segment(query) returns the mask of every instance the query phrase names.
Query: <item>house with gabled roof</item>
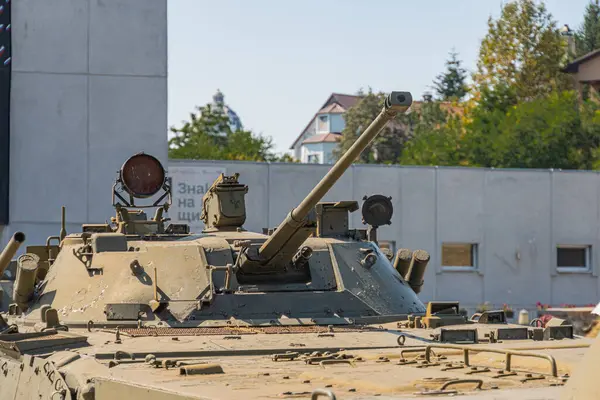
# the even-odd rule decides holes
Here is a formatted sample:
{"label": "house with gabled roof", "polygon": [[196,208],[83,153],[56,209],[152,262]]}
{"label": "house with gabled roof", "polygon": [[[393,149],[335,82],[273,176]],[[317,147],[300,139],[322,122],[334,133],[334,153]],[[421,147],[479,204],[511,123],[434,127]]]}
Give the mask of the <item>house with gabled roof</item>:
{"label": "house with gabled roof", "polygon": [[333,151],[336,147],[341,137],[341,133],[345,126],[343,114],[360,100],[360,96],[336,93],[332,93],[326,101],[308,123],[293,143],[290,148],[293,157],[297,160],[304,163],[308,163],[329,164],[334,162]]}

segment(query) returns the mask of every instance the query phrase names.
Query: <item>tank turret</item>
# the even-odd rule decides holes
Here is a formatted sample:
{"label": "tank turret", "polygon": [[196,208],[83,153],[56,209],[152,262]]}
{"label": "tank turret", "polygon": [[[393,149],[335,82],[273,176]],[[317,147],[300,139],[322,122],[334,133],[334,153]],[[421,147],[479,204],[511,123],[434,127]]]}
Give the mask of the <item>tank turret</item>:
{"label": "tank turret", "polygon": [[[426,311],[418,296],[427,259],[412,261],[413,274],[404,278],[392,266],[389,258],[377,244],[375,232],[378,226],[391,223],[392,207],[389,197],[378,195],[366,197],[362,208],[363,222],[370,226],[367,230],[349,228],[349,214],[360,209],[357,201],[319,202],[335,183],[390,120],[410,107],[413,98],[406,92],[392,92],[386,99],[381,112],[325,176],[273,232],[267,235],[247,231],[243,226],[246,220],[245,196],[249,188],[239,181],[240,174],[220,175],[203,197],[202,219],[206,225],[202,232],[191,234],[186,224],[167,224],[166,214],[171,204],[171,185],[165,169],[155,157],[142,153],[134,154],[119,169],[113,188],[114,217],[107,224],[84,224],[81,233],[66,234],[63,209],[63,228],[60,235],[51,237],[60,243],[56,248],[31,246],[19,262],[13,302],[26,320],[43,321],[49,309],[56,310],[64,321],[114,323],[137,321],[144,324],[166,323],[171,326],[197,325],[203,321],[220,324],[232,317],[271,321],[281,318],[358,318],[377,316],[382,318]],[[154,216],[149,218],[148,209],[154,209]]]}

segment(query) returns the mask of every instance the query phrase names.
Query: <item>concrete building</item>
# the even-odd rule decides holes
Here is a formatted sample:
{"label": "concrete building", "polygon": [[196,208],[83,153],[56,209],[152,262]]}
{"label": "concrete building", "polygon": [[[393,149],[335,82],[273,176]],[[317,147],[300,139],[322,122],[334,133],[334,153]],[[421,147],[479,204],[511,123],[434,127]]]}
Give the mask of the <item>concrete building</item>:
{"label": "concrete building", "polygon": [[12,62],[12,82],[10,94],[10,151],[2,154],[10,155],[9,170],[0,168],[0,182],[10,182],[8,194],[0,202],[8,201],[9,225],[0,223],[0,243],[5,244],[12,233],[20,230],[26,232],[28,244],[43,244],[48,236],[59,234],[60,206],[67,206],[68,231],[80,230],[82,223],[107,220],[114,212],[111,206],[111,188],[116,172],[127,157],[136,152],[145,151],[167,163],[167,0],[68,0],[54,1],[20,0],[11,2]]}

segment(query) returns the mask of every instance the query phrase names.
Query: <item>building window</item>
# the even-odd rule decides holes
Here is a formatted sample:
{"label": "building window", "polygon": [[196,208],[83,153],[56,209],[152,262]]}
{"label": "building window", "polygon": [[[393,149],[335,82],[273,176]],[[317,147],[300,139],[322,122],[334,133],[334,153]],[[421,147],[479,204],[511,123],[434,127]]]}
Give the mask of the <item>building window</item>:
{"label": "building window", "polygon": [[560,272],[589,272],[591,265],[591,246],[587,245],[559,245],[557,248],[557,270]]}
{"label": "building window", "polygon": [[329,120],[328,115],[319,115],[317,121],[317,131],[320,132],[329,132]]}
{"label": "building window", "polygon": [[314,163],[318,164],[319,162],[319,155],[317,154],[309,154],[308,157],[308,163]]}
{"label": "building window", "polygon": [[445,270],[455,270],[459,271],[466,270],[473,270],[477,268],[477,244],[467,243],[442,243],[442,268]]}

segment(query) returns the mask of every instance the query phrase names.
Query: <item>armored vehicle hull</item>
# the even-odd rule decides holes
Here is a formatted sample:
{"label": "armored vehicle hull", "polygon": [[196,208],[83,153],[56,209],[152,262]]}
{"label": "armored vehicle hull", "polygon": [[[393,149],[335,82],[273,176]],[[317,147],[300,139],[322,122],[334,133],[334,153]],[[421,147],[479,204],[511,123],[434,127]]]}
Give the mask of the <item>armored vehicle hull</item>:
{"label": "armored vehicle hull", "polygon": [[[432,329],[398,328],[396,323],[368,325],[316,325],[287,323],[281,320],[278,324],[258,325],[231,324],[221,327],[175,328],[152,328],[122,327],[118,329],[92,325],[88,328],[70,328],[68,332],[52,329],[34,333],[25,327],[20,327],[20,333],[2,335],[0,346],[3,350],[0,378],[0,398],[5,399],[171,399],[236,399],[311,398],[322,392],[322,398],[356,399],[421,397],[440,392],[476,398],[505,399],[559,399],[565,390],[563,386],[591,343],[591,339],[567,339],[551,341],[505,340],[495,343],[454,344],[432,340]],[[477,328],[482,332],[491,329],[491,325]],[[502,325],[504,329],[518,327]],[[507,353],[511,358],[507,365]]]}
{"label": "armored vehicle hull", "polygon": [[[156,158],[140,152],[123,163],[113,187],[114,217],[106,224],[84,224],[80,233],[66,233],[66,211],[62,210],[62,230],[43,245],[27,246],[24,253],[12,261],[26,235],[17,232],[0,257],[0,400],[216,399],[335,398],[353,399],[459,395],[493,398],[556,398],[592,340],[574,336],[573,326],[557,317],[524,325],[508,324],[504,311],[489,311],[466,318],[456,302],[429,302],[426,307],[418,297],[430,257],[426,250],[400,249],[396,255],[378,246],[377,228],[391,223],[393,211],[390,198],[379,194],[365,196],[361,211],[366,229],[350,229],[349,214],[360,209],[357,201],[321,202],[324,195],[384,127],[413,103],[409,92],[392,92],[386,99],[378,116],[323,178],[275,229],[249,233],[243,226],[246,219],[245,195],[250,189],[239,181],[239,174],[219,177],[203,197],[203,232],[192,233],[184,224],[167,224],[172,192],[164,169]],[[155,210],[153,218],[146,215],[147,207]]]}

